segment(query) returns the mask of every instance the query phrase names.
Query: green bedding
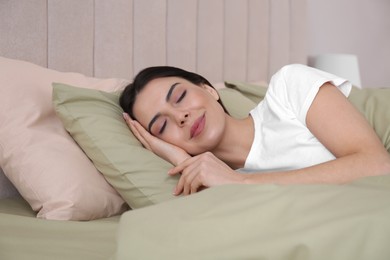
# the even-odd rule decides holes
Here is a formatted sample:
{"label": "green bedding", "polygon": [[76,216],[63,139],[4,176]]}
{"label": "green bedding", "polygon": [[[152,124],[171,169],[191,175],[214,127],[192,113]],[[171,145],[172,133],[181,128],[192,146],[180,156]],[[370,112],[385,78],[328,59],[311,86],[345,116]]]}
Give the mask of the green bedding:
{"label": "green bedding", "polygon": [[331,259],[354,260],[365,259],[390,260],[390,176],[370,177],[345,185],[297,185],[289,186],[267,185],[228,185],[205,190],[197,194],[125,213],[118,224],[119,217],[85,222],[44,220],[35,218],[34,214],[23,200],[7,199],[0,200],[0,260],[37,259],[92,259],[222,259],[304,259]]}
{"label": "green bedding", "polygon": [[29,208],[25,201],[21,199],[0,199],[0,260],[42,260],[46,259],[55,260],[88,260],[109,259],[115,250],[116,244],[116,233],[119,217],[115,217],[87,222],[65,221],[56,221],[39,219],[35,218],[35,214]]}
{"label": "green bedding", "polygon": [[123,214],[120,222],[118,246],[115,259],[252,259],[276,259],[355,260],[363,259],[390,260],[390,176],[367,178],[348,185],[306,185],[287,186],[265,185],[236,185],[222,186],[205,190],[197,194]]}

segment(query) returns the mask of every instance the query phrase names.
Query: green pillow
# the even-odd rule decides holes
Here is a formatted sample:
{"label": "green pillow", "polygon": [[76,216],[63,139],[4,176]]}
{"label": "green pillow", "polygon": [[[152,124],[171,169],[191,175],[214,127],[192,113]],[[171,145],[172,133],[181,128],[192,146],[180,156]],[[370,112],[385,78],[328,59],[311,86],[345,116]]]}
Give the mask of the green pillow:
{"label": "green pillow", "polygon": [[267,86],[262,86],[255,84],[239,81],[227,81],[226,80],[225,85],[227,88],[234,89],[238,91],[257,105],[260,101],[264,99],[267,90]]}
{"label": "green pillow", "polygon": [[365,89],[361,89],[353,88],[348,98],[353,105],[363,114],[377,133],[388,152],[390,152],[390,89],[369,88]]}
{"label": "green pillow", "polygon": [[248,116],[250,111],[255,107],[256,107],[257,103],[254,102],[250,99],[242,94],[237,90],[228,88],[222,88],[224,89],[219,89],[218,92],[223,103],[226,108],[231,116],[237,118],[244,118]]}
{"label": "green pillow", "polygon": [[[91,160],[97,169],[104,175],[106,179],[120,194],[129,205],[133,209],[150,205],[175,198],[172,193],[179,177],[170,177],[167,173],[172,166],[168,163],[143,147],[133,135],[122,118],[123,111],[119,105],[119,93],[109,93],[92,89],[80,88],[58,83],[53,83],[53,101],[57,114],[70,134]],[[256,105],[237,91],[230,89],[223,89],[219,92],[226,107],[231,114],[239,117],[248,115],[249,110]]]}

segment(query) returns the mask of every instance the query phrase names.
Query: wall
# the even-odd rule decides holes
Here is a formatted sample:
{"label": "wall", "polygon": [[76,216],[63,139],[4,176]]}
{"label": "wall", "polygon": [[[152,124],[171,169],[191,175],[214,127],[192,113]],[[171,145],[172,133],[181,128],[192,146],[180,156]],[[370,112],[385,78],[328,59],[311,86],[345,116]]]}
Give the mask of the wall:
{"label": "wall", "polygon": [[345,53],[354,54],[358,55],[362,84],[363,87],[390,87],[390,0],[308,0],[308,54],[311,56],[323,53]]}

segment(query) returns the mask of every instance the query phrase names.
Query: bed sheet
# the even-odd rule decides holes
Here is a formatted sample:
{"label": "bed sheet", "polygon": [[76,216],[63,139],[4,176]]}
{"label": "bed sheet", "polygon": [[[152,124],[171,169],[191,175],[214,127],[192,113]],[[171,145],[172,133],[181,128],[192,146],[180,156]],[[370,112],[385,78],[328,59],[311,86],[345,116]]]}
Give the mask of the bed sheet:
{"label": "bed sheet", "polygon": [[119,220],[119,216],[103,219],[83,222],[79,221],[59,221],[39,219],[35,217],[35,213],[31,210],[26,202],[22,199],[13,199],[0,199],[0,259],[5,260],[20,260],[18,259],[39,260],[46,259],[87,260],[110,259],[116,247],[116,234]]}

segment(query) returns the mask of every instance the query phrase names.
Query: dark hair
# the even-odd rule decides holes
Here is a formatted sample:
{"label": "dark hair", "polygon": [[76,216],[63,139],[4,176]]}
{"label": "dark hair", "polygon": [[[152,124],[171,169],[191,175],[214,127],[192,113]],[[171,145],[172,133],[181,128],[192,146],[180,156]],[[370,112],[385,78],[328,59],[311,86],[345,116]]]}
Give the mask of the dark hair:
{"label": "dark hair", "polygon": [[[158,78],[171,77],[177,77],[182,78],[196,85],[206,84],[213,88],[214,88],[210,82],[202,76],[195,73],[189,72],[179,68],[167,66],[156,66],[147,68],[139,72],[134,79],[133,83],[126,86],[120,97],[120,105],[124,111],[130,115],[130,117],[134,118],[133,109],[134,104],[137,96],[149,82],[153,80]],[[218,101],[226,113],[228,113],[220,98]]]}

